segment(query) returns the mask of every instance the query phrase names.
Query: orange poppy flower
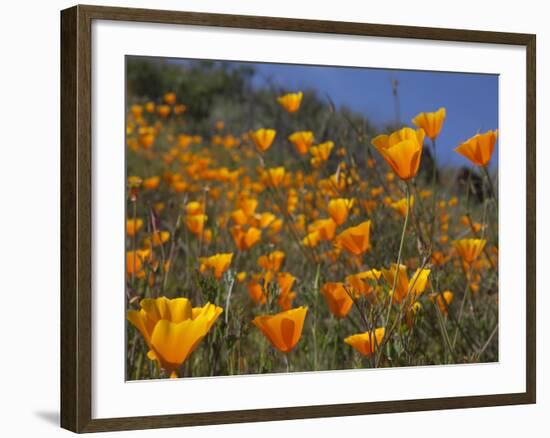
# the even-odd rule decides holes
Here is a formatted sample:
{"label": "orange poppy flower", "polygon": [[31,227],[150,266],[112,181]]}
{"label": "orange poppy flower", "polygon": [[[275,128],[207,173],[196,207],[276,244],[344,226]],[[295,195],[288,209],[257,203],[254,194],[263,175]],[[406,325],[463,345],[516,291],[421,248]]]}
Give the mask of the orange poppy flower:
{"label": "orange poppy flower", "polygon": [[477,259],[482,252],[485,247],[486,243],[487,243],[485,239],[461,239],[453,242],[453,246],[456,250],[463,261],[467,263],[471,263]]}
{"label": "orange poppy flower", "polygon": [[213,270],[215,278],[219,280],[225,271],[226,272],[228,270],[231,263],[233,257],[233,253],[223,253],[221,254],[216,254],[212,256],[205,258],[201,258],[200,272],[203,272],[209,269]]}
{"label": "orange poppy flower", "polygon": [[143,224],[143,220],[140,218],[136,218],[138,219],[127,219],[126,224],[126,232],[128,236],[132,237],[136,235],[138,231],[142,228]]}
{"label": "orange poppy flower", "polygon": [[356,296],[363,295],[367,296],[371,294],[374,290],[374,286],[382,274],[380,270],[372,269],[370,270],[347,276],[346,279],[346,283],[350,285],[352,291]]}
{"label": "orange poppy flower", "polygon": [[321,164],[329,159],[332,150],[335,144],[331,141],[327,141],[316,146],[312,146],[310,149],[310,153],[312,156],[311,161],[310,159],[311,164],[314,168],[318,168]]}
{"label": "orange poppy flower", "polygon": [[318,219],[308,226],[308,233],[319,232],[319,239],[326,241],[330,241],[334,238],[336,227],[336,223],[332,218],[325,219]]}
{"label": "orange poppy flower", "polygon": [[347,220],[349,212],[353,206],[354,202],[353,199],[338,198],[330,200],[328,206],[327,211],[331,217],[337,225],[341,225]]}
{"label": "orange poppy flower", "polygon": [[144,189],[149,190],[154,190],[158,188],[160,184],[160,177],[158,176],[154,176],[149,178],[144,179],[142,184]]}
{"label": "orange poppy flower", "polygon": [[433,141],[439,134],[443,125],[446,115],[446,109],[442,107],[435,112],[425,112],[419,113],[416,117],[412,119],[412,123],[419,128],[422,128],[427,136]]}
{"label": "orange poppy flower", "polygon": [[356,226],[348,228],[338,235],[336,239],[337,244],[353,255],[359,256],[368,250],[370,245],[370,229],[371,221],[368,220]]}
{"label": "orange poppy flower", "polygon": [[436,293],[430,295],[430,299],[432,302],[436,302],[442,314],[447,315],[448,313],[448,307],[451,303],[454,297],[454,293],[446,289],[442,294]]}
{"label": "orange poppy flower", "polygon": [[[399,200],[391,203],[390,207],[396,211],[400,216],[405,217],[407,212],[407,198],[403,198]],[[414,203],[414,195],[411,195],[410,198],[409,208],[409,212],[413,209]]]}
{"label": "orange poppy flower", "polygon": [[186,216],[185,221],[186,225],[190,232],[198,236],[202,234],[204,229],[204,226],[207,220],[208,216],[201,214],[196,214],[194,215]]}
{"label": "orange poppy flower", "polygon": [[261,230],[254,227],[249,227],[245,232],[241,226],[233,226],[230,231],[234,240],[235,244],[239,250],[244,251],[249,249],[261,240]]}
{"label": "orange poppy flower", "polygon": [[281,166],[279,167],[266,169],[263,175],[262,181],[267,185],[271,187],[279,187],[284,180],[285,174],[285,168]]}
{"label": "orange poppy flower", "polygon": [[255,304],[265,304],[267,300],[267,297],[264,291],[262,284],[257,280],[253,280],[247,284],[247,288],[249,295]]}
{"label": "orange poppy flower", "polygon": [[293,144],[297,151],[301,155],[306,155],[313,143],[314,138],[312,131],[299,131],[295,132],[288,137],[289,141]]}
{"label": "orange poppy flower", "polygon": [[385,328],[381,327],[371,331],[367,332],[350,336],[344,339],[344,343],[345,342],[353,347],[358,352],[365,356],[369,356],[375,352],[377,347],[379,348],[383,340],[385,333]]}
{"label": "orange poppy flower", "polygon": [[353,301],[345,289],[344,284],[340,282],[330,282],[323,285],[321,292],[325,298],[330,311],[338,319],[342,319],[348,314],[352,307]]}
{"label": "orange poppy flower", "polygon": [[169,92],[165,94],[163,98],[165,103],[169,105],[172,105],[176,103],[176,94],[173,92]]}
{"label": "orange poppy flower", "polygon": [[397,276],[396,291],[390,291],[393,303],[400,303],[407,297],[409,293],[413,295],[415,300],[424,292],[428,282],[428,278],[431,272],[429,269],[417,269],[414,275],[409,279],[407,273],[407,267],[404,265],[400,265],[397,273],[397,264],[392,264],[390,269],[382,269],[382,273],[387,283],[393,288],[396,274]]}
{"label": "orange poppy flower", "polygon": [[262,129],[257,130],[250,133],[250,136],[256,147],[259,151],[264,152],[268,150],[271,146],[274,140],[277,132],[273,129]]}
{"label": "orange poppy flower", "polygon": [[270,271],[278,272],[280,269],[283,261],[285,257],[285,252],[277,250],[269,254],[260,256],[258,259],[258,265],[264,269]]}
{"label": "orange poppy flower", "polygon": [[477,134],[458,146],[454,150],[468,159],[474,164],[483,167],[487,165],[491,159],[498,134],[498,130],[488,131],[482,134]]}
{"label": "orange poppy flower", "polygon": [[300,339],[302,332],[304,322],[307,312],[307,307],[300,307],[290,310],[284,311],[274,315],[267,315],[257,316],[252,322],[264,335],[276,349],[284,353],[290,352],[296,345]]}
{"label": "orange poppy flower", "polygon": [[161,245],[168,241],[170,237],[170,232],[166,231],[161,231],[157,230],[156,232],[151,233],[151,236],[145,239],[145,244],[146,246],[150,246],[151,244],[156,247]]}
{"label": "orange poppy flower", "polygon": [[408,180],[416,176],[419,168],[422,153],[424,137],[425,134],[423,129],[414,130],[410,128],[406,127],[389,135],[379,135],[372,140],[372,143],[392,169],[402,180]]}
{"label": "orange poppy flower", "polygon": [[209,303],[202,307],[192,308],[191,303],[188,299],[184,298],[167,299],[165,296],[155,299],[147,298],[140,301],[140,311],[130,310],[127,314],[127,318],[141,333],[150,351],[147,356],[152,360],[156,360],[165,372],[171,373],[181,366],[207,334],[219,315],[223,312],[222,308]]}
{"label": "orange poppy flower", "polygon": [[277,98],[278,103],[284,108],[287,112],[292,113],[296,112],[299,108],[303,97],[303,92],[298,92],[296,93],[289,93],[285,95],[281,96]]}

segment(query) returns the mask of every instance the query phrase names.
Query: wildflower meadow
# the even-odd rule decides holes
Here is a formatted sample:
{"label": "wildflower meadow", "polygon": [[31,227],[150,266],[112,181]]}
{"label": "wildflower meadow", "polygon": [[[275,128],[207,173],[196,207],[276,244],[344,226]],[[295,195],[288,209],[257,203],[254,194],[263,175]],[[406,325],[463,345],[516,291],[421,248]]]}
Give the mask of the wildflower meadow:
{"label": "wildflower meadow", "polygon": [[[127,379],[131,380],[477,363],[498,361],[498,125],[460,133],[462,139],[453,144],[440,141],[441,133],[457,124],[462,116],[450,110],[444,95],[436,106],[419,101],[406,102],[418,109],[414,117],[405,120],[398,111],[407,98],[395,82],[388,81],[389,98],[385,104],[397,115],[382,123],[372,121],[368,114],[336,103],[320,82],[315,88],[291,89],[276,80],[255,84],[256,67],[203,61],[184,62],[128,57],[126,101],[126,305]],[[369,93],[368,84],[356,93]]]}

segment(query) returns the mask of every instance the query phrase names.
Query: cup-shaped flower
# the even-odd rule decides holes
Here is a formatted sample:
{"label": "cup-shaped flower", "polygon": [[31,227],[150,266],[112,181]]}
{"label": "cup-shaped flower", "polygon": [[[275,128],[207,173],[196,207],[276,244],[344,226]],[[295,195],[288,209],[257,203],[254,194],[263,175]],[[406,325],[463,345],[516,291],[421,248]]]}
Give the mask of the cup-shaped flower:
{"label": "cup-shaped flower", "polygon": [[370,295],[374,290],[375,286],[382,274],[382,272],[376,269],[373,269],[355,274],[346,276],[346,283],[351,287],[351,291],[357,296],[363,295],[366,296]]}
{"label": "cup-shaped flower", "polygon": [[207,215],[201,214],[190,215],[186,216],[185,222],[187,227],[190,232],[199,237],[203,232],[205,224],[208,218]]}
{"label": "cup-shaped flower", "polygon": [[234,226],[230,230],[236,246],[239,250],[244,251],[248,250],[260,241],[262,233],[260,229],[254,227],[250,227],[245,230],[239,226]]}
{"label": "cup-shaped flower", "polygon": [[327,218],[325,219],[319,219],[315,221],[308,226],[308,233],[318,232],[319,239],[326,241],[331,241],[334,237],[336,229],[336,222],[331,218]]}
{"label": "cup-shaped flower", "polygon": [[310,153],[312,157],[310,161],[313,168],[317,168],[324,162],[328,160],[331,152],[335,144],[331,141],[328,141],[315,146],[310,147]]}
{"label": "cup-shaped flower", "polygon": [[330,282],[323,285],[321,291],[332,314],[338,319],[342,319],[348,314],[351,309],[353,304],[353,300],[345,289],[344,283],[339,282]]}
{"label": "cup-shaped flower", "polygon": [[335,199],[331,199],[328,204],[327,211],[331,217],[337,225],[342,225],[347,219],[350,211],[354,203],[353,199],[337,198]]}
{"label": "cup-shaped flower", "polygon": [[[407,212],[407,198],[403,198],[399,200],[391,203],[390,207],[403,217],[405,217]],[[409,208],[409,212],[411,211],[414,205],[414,195],[411,195],[410,198]]]}
{"label": "cup-shaped flower", "polygon": [[320,232],[316,230],[312,230],[314,231],[308,232],[308,233],[302,240],[301,242],[305,247],[314,248],[319,244],[320,238]]}
{"label": "cup-shaped flower", "polygon": [[448,307],[451,303],[454,297],[453,292],[447,290],[442,293],[435,293],[429,296],[432,302],[436,302],[439,309],[442,314],[447,315],[448,313]]}
{"label": "cup-shaped flower", "polygon": [[220,279],[224,272],[228,270],[231,263],[233,257],[233,253],[221,253],[205,258],[201,258],[200,272],[204,272],[209,269],[213,271],[216,279]]}
{"label": "cup-shaped flower", "polygon": [[152,245],[156,247],[156,246],[160,246],[168,241],[170,237],[170,232],[157,230],[158,231],[152,232],[150,236],[145,239],[145,245],[148,246]]}
{"label": "cup-shaped flower", "polygon": [[306,155],[313,143],[314,139],[313,133],[310,131],[299,131],[295,132],[288,137],[289,141],[293,144],[295,148],[300,155]]}
{"label": "cup-shaped flower", "polygon": [[143,180],[143,184],[142,185],[144,189],[149,190],[154,190],[158,188],[160,184],[160,177],[158,176],[153,176]]}
{"label": "cup-shaped flower", "polygon": [[263,255],[258,258],[258,265],[267,271],[271,271],[278,272],[280,269],[285,257],[285,252],[277,250],[265,255]]}
{"label": "cup-shaped flower", "polygon": [[126,231],[128,236],[132,237],[136,235],[138,231],[142,228],[143,224],[143,220],[140,218],[136,218],[138,219],[127,219],[126,224]]}
{"label": "cup-shaped flower", "polygon": [[187,298],[181,298],[169,299],[164,296],[156,299],[145,298],[140,303],[141,310],[130,310],[127,314],[128,320],[139,330],[150,350],[147,357],[157,360],[164,371],[170,373],[179,367],[189,356],[200,343],[223,310],[222,308],[209,303],[202,307],[192,308],[191,303]]}
{"label": "cup-shaped flower", "polygon": [[372,143],[399,178],[406,181],[416,176],[419,168],[422,152],[425,133],[423,129],[414,130],[411,128],[406,127],[389,135],[379,135],[372,140]]}
{"label": "cup-shaped flower", "polygon": [[299,108],[303,97],[303,93],[301,91],[296,93],[289,93],[284,95],[277,98],[278,103],[284,108],[287,112],[292,113],[296,112]]}
{"label": "cup-shaped flower", "polygon": [[250,133],[250,135],[256,147],[259,151],[264,152],[268,150],[271,146],[274,140],[277,132],[273,129],[262,129],[257,130]]}
{"label": "cup-shaped flower", "polygon": [[358,352],[365,356],[369,356],[375,352],[380,347],[384,337],[385,333],[385,327],[381,327],[374,330],[363,333],[350,336],[344,339],[344,342],[352,346]]}
{"label": "cup-shaped flower", "polygon": [[296,345],[300,339],[302,332],[304,322],[308,309],[304,306],[281,312],[274,315],[267,315],[257,316],[252,322],[264,335],[275,348],[284,353],[290,352]]}
{"label": "cup-shaped flower", "polygon": [[498,130],[488,131],[481,134],[477,134],[458,146],[454,150],[468,159],[474,164],[483,167],[487,165],[491,159],[498,134]]}
{"label": "cup-shaped flower", "polygon": [[434,112],[424,112],[420,113],[412,119],[412,123],[419,128],[423,129],[427,137],[429,137],[432,141],[436,139],[440,132],[444,122],[446,115],[446,109],[443,107]]}
{"label": "cup-shaped flower", "polygon": [[348,228],[338,235],[336,238],[337,245],[340,246],[353,255],[358,256],[369,250],[370,242],[370,229],[371,221],[369,220],[356,226]]}
{"label": "cup-shaped flower", "polygon": [[393,303],[400,303],[410,294],[414,297],[413,301],[415,300],[425,291],[431,270],[427,269],[417,269],[413,276],[409,279],[407,272],[407,267],[404,265],[399,265],[399,271],[396,264],[392,264],[390,269],[382,269],[382,273],[387,283],[393,288],[396,274],[397,276],[397,280],[395,288],[395,291],[390,291]]}
{"label": "cup-shaped flower", "polygon": [[290,273],[286,272],[282,272],[277,274],[277,283],[280,289],[280,294],[282,295],[286,294],[290,292],[295,281],[296,281],[296,277]]}
{"label": "cup-shaped flower", "polygon": [[262,180],[267,186],[274,187],[279,187],[284,180],[285,174],[285,168],[281,166],[274,168],[269,168],[263,173]]}
{"label": "cup-shaped flower", "polygon": [[254,279],[247,284],[247,289],[250,297],[255,304],[265,304],[267,300],[267,296],[265,292],[261,282],[256,279]]}
{"label": "cup-shaped flower", "polygon": [[477,259],[484,249],[486,244],[487,243],[485,239],[461,239],[453,242],[453,246],[463,261],[467,263],[471,263]]}
{"label": "cup-shaped flower", "polygon": [[126,254],[126,271],[128,276],[135,275],[137,278],[141,279],[145,277],[146,273],[143,265],[151,259],[151,251],[148,249],[144,250],[128,251]]}

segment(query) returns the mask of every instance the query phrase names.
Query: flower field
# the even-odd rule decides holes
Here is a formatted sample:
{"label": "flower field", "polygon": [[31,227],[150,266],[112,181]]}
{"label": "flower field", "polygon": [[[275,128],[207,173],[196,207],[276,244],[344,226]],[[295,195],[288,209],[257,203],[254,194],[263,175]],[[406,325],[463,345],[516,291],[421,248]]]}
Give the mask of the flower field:
{"label": "flower field", "polygon": [[498,181],[492,161],[498,139],[497,127],[482,132],[463,132],[463,141],[451,146],[461,167],[439,164],[440,133],[455,122],[442,101],[439,108],[427,108],[418,103],[418,114],[410,120],[376,127],[362,115],[337,106],[319,90],[288,90],[275,85],[258,89],[247,88],[249,72],[219,71],[211,66],[179,66],[159,67],[160,79],[151,74],[138,85],[138,64],[128,64],[126,131],[127,182],[126,223],[127,380],[173,378],[491,362],[498,361]]}

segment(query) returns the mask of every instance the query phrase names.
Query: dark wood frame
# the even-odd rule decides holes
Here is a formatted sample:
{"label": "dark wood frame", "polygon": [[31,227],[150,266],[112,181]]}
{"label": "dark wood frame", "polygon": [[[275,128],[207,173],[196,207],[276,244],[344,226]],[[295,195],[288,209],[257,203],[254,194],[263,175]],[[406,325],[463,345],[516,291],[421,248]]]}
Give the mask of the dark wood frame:
{"label": "dark wood frame", "polygon": [[[536,35],[509,33],[296,19],[103,7],[79,5],[61,12],[61,426],[75,432],[88,432],[295,419],[491,406],[536,403],[536,398],[536,230],[535,170],[536,108]],[[91,419],[92,386],[91,249],[92,245],[91,200],[92,157],[91,152],[91,24],[93,20],[112,20],[307,32],[500,44],[525,46],[527,54],[527,87],[526,91],[527,113],[527,251],[526,392],[506,394],[393,401],[204,413],[101,419]]]}

